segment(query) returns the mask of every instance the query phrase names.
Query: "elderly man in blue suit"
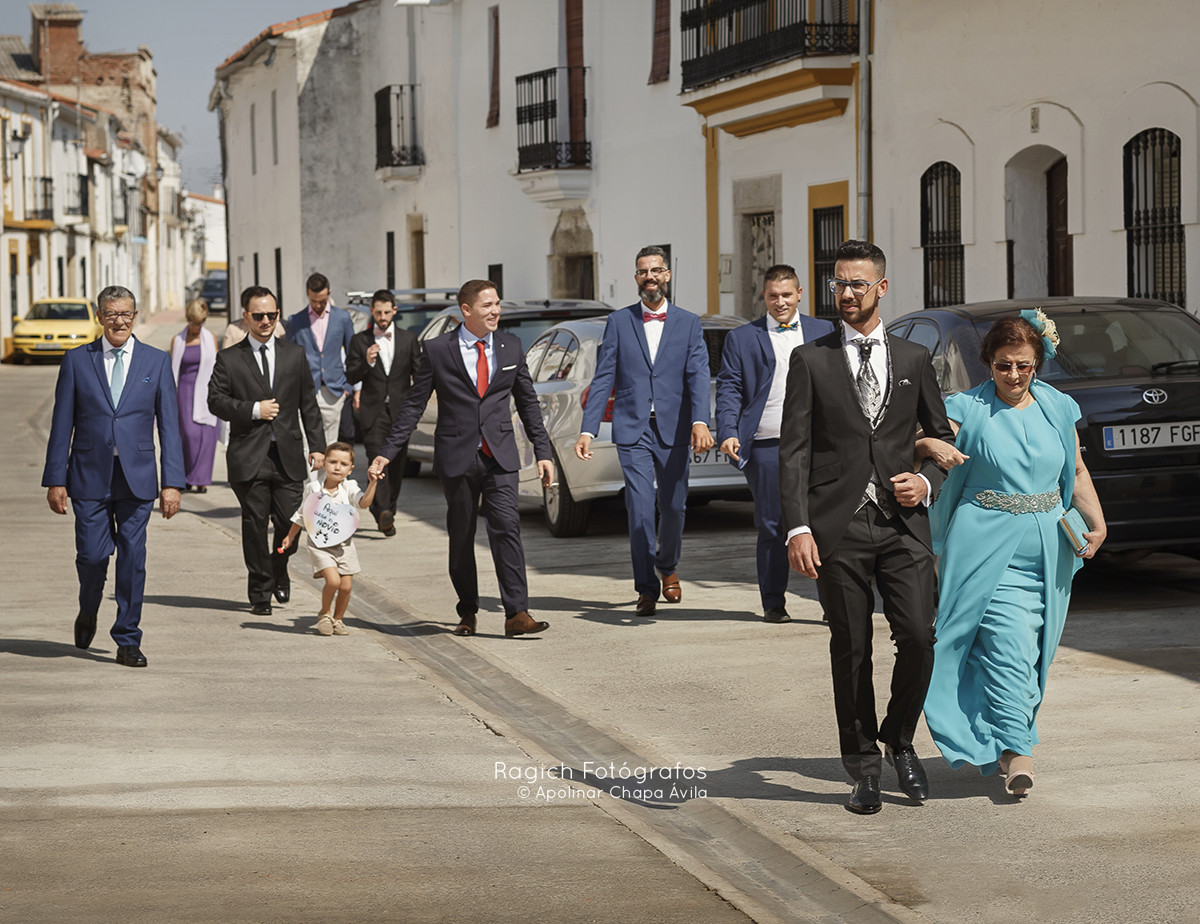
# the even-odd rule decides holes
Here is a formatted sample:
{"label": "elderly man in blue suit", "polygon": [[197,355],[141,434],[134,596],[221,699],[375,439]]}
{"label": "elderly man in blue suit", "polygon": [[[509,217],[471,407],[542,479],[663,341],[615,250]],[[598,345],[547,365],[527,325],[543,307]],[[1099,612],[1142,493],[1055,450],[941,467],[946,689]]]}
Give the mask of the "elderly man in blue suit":
{"label": "elderly man in blue suit", "polygon": [[790,356],[794,349],[835,329],[831,321],[800,315],[798,307],[802,292],[795,269],[783,263],[770,267],[764,276],[763,296],[768,314],[731,332],[726,336],[716,390],[717,431],[720,449],[745,476],[755,503],[755,523],[757,528],[756,569],[765,622],[780,623],[791,621],[784,602],[790,571],[785,535],[781,530],[781,503],[779,489],[779,441]]}
{"label": "elderly man in blue suit", "polygon": [[[287,339],[304,347],[317,396],[317,403],[321,413],[325,445],[337,441],[344,402],[353,389],[346,377],[344,364],[354,333],[353,324],[348,312],[331,304],[329,280],[323,274],[313,273],[306,282],[307,308],[287,318]],[[323,452],[327,446],[309,447],[310,452]]]}
{"label": "elderly man in blue suit", "polygon": [[[74,627],[75,645],[86,650],[91,646],[111,555],[117,552],[116,583],[117,616],[111,635],[117,647],[116,663],[141,668],[148,664],[140,648],[142,633],[139,626],[145,585],[146,530],[156,496],[166,519],[178,512],[185,475],[174,380],[169,355],[132,337],[137,305],[132,292],[121,286],[109,286],[96,298],[104,336],[64,355],[57,382],[42,485],[46,487],[49,506],[56,513],[66,515],[69,498],[75,514],[76,564],[80,586],[79,611]],[[154,439],[156,426],[161,450],[161,493],[156,462]]]}
{"label": "elderly man in blue suit", "polygon": [[[707,352],[698,316],[669,302],[667,296],[671,276],[662,247],[648,246],[637,253],[635,275],[640,301],[609,316],[590,388],[592,399],[585,409],[575,455],[584,462],[591,458],[590,444],[598,433],[608,394],[614,394],[612,432],[624,478],[638,616],[649,617],[655,614],[660,591],[668,603],[680,603],[682,592],[676,571],[681,552],[691,452],[706,452],[714,443],[709,426],[711,383]],[[660,516],[657,532],[655,525],[656,502]]]}

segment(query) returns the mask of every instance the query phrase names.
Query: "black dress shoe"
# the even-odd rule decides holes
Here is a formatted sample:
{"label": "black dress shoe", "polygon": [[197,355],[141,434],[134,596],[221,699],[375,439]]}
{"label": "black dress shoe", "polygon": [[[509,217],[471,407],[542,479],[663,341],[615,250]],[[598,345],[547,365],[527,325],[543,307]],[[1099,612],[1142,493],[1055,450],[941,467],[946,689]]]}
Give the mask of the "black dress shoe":
{"label": "black dress shoe", "polygon": [[275,600],[282,604],[286,604],[290,598],[290,578],[285,574],[282,578],[277,579],[273,592]]}
{"label": "black dress shoe", "polygon": [[145,657],[138,646],[134,645],[118,646],[116,658],[116,663],[127,666],[134,667],[146,667],[148,663]]}
{"label": "black dress shoe", "polygon": [[873,775],[867,775],[855,783],[850,800],[845,804],[846,809],[854,813],[864,815],[875,814],[881,810],[882,804],[880,793],[879,778]]}
{"label": "black dress shoe", "polygon": [[380,529],[384,536],[390,537],[396,535],[396,530],[394,524],[394,514],[390,511],[385,510],[380,516],[378,523]]}
{"label": "black dress shoe", "polygon": [[778,607],[766,608],[763,618],[765,622],[772,623],[785,623],[792,620],[785,607]]}
{"label": "black dress shoe", "polygon": [[94,613],[89,616],[80,611],[74,623],[74,631],[75,645],[81,649],[88,649],[94,637],[96,629],[96,617]]}
{"label": "black dress shoe", "polygon": [[887,761],[897,772],[899,787],[903,793],[916,802],[923,803],[928,799],[928,781],[924,770],[914,748],[910,746],[893,751],[891,747],[885,745],[884,754]]}
{"label": "black dress shoe", "polygon": [[270,602],[261,602],[257,603],[252,603],[250,607],[250,613],[254,615],[263,616],[268,616],[272,615],[272,606]]}

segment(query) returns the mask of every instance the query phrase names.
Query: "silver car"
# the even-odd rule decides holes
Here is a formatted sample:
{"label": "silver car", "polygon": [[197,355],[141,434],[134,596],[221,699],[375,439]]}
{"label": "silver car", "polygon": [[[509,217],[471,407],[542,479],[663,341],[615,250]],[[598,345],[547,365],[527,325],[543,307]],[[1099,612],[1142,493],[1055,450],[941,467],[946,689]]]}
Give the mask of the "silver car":
{"label": "silver car", "polygon": [[[542,507],[549,532],[556,537],[580,536],[587,531],[591,501],[623,494],[624,481],[611,431],[611,396],[590,395],[590,387],[607,318],[566,320],[546,330],[527,350],[526,357],[553,450],[557,484],[545,490],[538,479],[533,449],[514,413],[514,427],[522,466],[519,477],[520,500],[523,507]],[[689,469],[689,497],[706,499],[716,496],[749,499],[745,477],[715,445],[710,451],[694,454]],[[708,349],[714,406],[716,374],[719,368],[724,338],[728,331],[746,322],[743,318],[724,315],[701,315],[701,326]],[[585,462],[574,457],[574,446],[580,432],[584,407],[590,399],[610,402],[598,435],[591,445],[592,460]]]}

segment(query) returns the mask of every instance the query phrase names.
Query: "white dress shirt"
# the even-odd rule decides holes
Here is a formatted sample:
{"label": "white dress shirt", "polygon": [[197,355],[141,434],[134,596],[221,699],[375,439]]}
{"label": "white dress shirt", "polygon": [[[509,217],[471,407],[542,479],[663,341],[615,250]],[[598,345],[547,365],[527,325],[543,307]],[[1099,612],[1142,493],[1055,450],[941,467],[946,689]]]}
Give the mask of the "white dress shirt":
{"label": "white dress shirt", "polygon": [[[651,363],[654,364],[665,324],[665,319],[661,321],[643,321],[643,328],[647,341]],[[659,301],[659,307],[653,309],[644,302],[640,303],[643,311],[652,311],[659,314],[665,313],[668,305],[668,300],[664,298]]]}
{"label": "white dress shirt", "polygon": [[[112,345],[106,337],[103,337],[103,359],[106,378],[111,390],[112,376],[116,358],[115,355],[117,348]],[[125,378],[125,384],[127,385],[135,339],[135,337],[131,335],[122,347],[124,351],[123,355]]]}
{"label": "white dress shirt", "polygon": [[478,391],[477,372],[477,365],[479,352],[475,345],[480,339],[485,343],[484,354],[487,360],[488,376],[489,385],[495,373],[495,364],[492,332],[481,338],[476,336],[469,331],[464,324],[458,327],[458,342],[462,358],[468,375],[472,383]]}
{"label": "white dress shirt", "polygon": [[775,366],[771,385],[758,427],[754,436],[755,440],[778,439],[781,432],[782,414],[791,354],[794,349],[804,344],[804,336],[800,329],[780,331],[776,322],[768,315],[767,320],[770,343],[775,357]]}
{"label": "white dress shirt", "polygon": [[[252,350],[254,362],[258,368],[260,375],[262,370],[262,351],[266,351],[269,375],[269,384],[273,391],[273,383],[276,373],[276,365],[275,337],[270,337],[266,343],[260,343],[255,337],[248,337]],[[252,419],[261,419],[260,402],[255,402],[252,412]]]}
{"label": "white dress shirt", "polygon": [[379,346],[379,352],[376,358],[381,363],[385,375],[389,374],[394,354],[394,329],[391,325],[386,331],[382,331],[378,326],[373,326],[373,333],[375,340],[375,344]]}

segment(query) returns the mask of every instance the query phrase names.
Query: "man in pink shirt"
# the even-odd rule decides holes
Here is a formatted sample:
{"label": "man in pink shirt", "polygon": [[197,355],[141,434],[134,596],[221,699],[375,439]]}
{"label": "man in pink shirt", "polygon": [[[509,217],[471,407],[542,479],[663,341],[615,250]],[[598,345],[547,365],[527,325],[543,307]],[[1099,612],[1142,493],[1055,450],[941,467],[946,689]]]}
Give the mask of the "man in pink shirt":
{"label": "man in pink shirt", "polygon": [[[289,317],[287,327],[287,338],[305,348],[321,414],[326,445],[337,440],[343,405],[352,388],[346,378],[344,363],[354,333],[353,324],[348,312],[331,304],[329,280],[323,274],[313,273],[305,283],[309,307]],[[323,451],[325,447],[309,447],[313,451]]]}

